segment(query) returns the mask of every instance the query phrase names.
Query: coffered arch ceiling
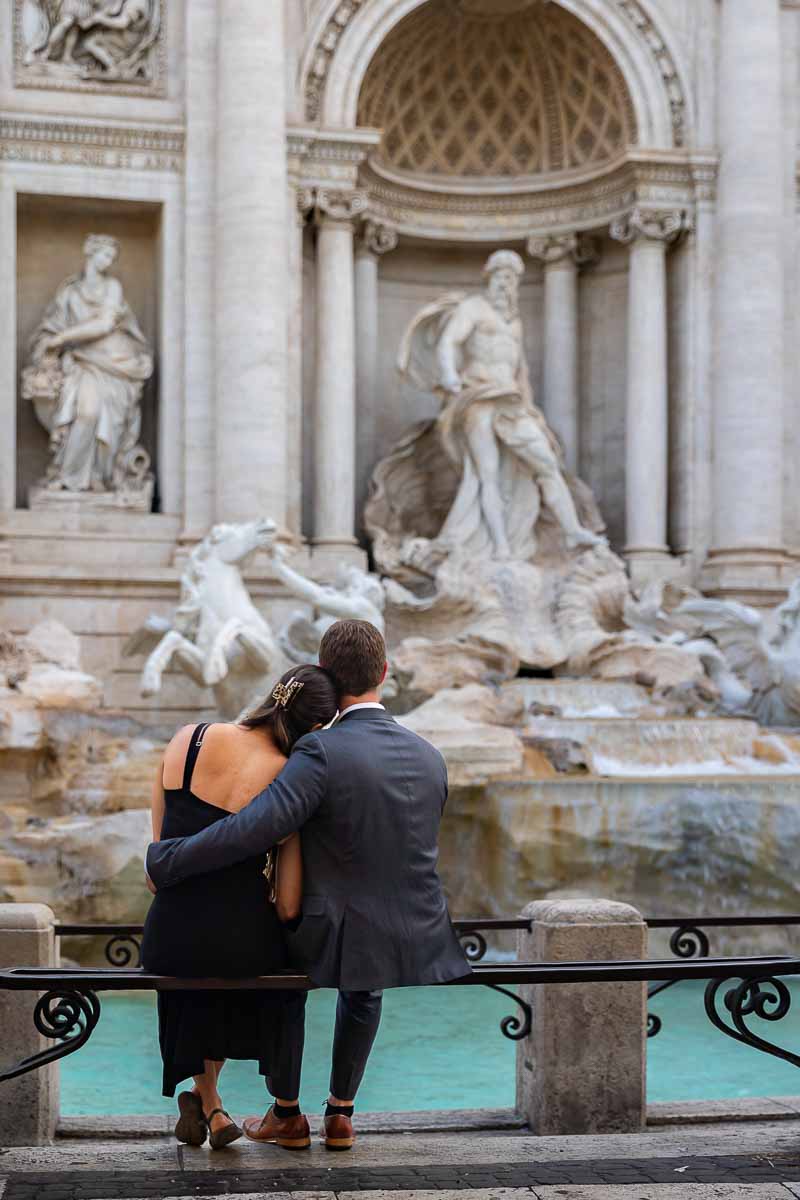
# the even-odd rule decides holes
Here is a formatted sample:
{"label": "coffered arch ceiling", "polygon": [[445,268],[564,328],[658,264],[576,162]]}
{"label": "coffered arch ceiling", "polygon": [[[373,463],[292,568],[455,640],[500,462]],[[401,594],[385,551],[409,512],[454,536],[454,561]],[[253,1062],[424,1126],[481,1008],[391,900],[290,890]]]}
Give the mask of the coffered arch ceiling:
{"label": "coffered arch ceiling", "polygon": [[367,68],[359,95],[358,125],[381,128],[384,134],[373,165],[402,175],[471,180],[559,173],[598,167],[619,157],[638,140],[634,108],[621,73],[607,48],[580,20],[557,4],[543,4],[538,0],[502,0],[487,7],[486,0],[432,0],[400,21],[383,41]]}

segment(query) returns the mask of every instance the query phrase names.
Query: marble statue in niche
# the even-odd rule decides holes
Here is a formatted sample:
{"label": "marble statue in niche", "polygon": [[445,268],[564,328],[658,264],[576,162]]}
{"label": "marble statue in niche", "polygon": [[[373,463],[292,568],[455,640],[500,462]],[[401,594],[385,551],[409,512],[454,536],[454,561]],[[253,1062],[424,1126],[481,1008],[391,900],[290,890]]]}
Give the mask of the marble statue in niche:
{"label": "marble statue in niche", "polygon": [[590,489],[566,470],[559,442],[535,404],[526,366],[517,295],[525,264],[515,252],[501,249],[489,256],[484,291],[447,293],[423,308],[411,323],[401,343],[397,364],[404,381],[440,401],[440,414],[409,429],[375,468],[364,516],[376,567],[384,576],[387,626],[393,639],[393,666],[400,691],[415,698],[441,688],[513,677],[520,666],[561,673],[626,679],[646,669],[661,687],[690,684],[704,673],[696,655],[627,627],[624,610],[630,591],[624,563],[611,551],[603,534],[604,524]]}
{"label": "marble statue in niche", "polygon": [[59,80],[148,83],[153,77],[153,54],[161,28],[161,0],[23,0],[19,17],[24,47],[22,64],[25,69],[45,78]]}
{"label": "marble statue in niche", "polygon": [[522,259],[514,251],[502,250],[492,254],[485,266],[486,290],[470,295],[451,292],[421,311],[407,330],[400,352],[399,369],[444,399],[436,427],[440,444],[460,474],[460,483],[437,539],[441,549],[455,547],[497,560],[530,559],[536,552],[535,526],[544,505],[560,527],[568,550],[601,544],[601,536],[582,524],[565,476],[560,446],[534,402],[525,360],[518,302],[519,281],[525,269]]}
{"label": "marble statue in niche", "polygon": [[108,274],[119,254],[119,243],[111,236],[91,234],[84,244],[85,265],[81,274],[69,277],[62,283],[35,330],[30,343],[30,362],[22,372],[22,398],[32,401],[38,419],[50,435],[51,461],[44,479],[30,493],[31,507],[39,507],[80,496],[88,506],[133,508],[150,511],[154,486],[149,456],[140,443],[142,390],[153,371],[153,357],[138,323],[126,301],[119,280]]}

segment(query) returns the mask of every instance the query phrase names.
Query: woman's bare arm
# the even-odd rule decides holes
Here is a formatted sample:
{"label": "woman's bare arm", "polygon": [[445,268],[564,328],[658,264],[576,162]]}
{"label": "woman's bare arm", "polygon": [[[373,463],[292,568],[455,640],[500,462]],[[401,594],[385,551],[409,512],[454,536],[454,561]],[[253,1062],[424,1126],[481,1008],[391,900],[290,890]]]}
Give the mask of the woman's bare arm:
{"label": "woman's bare arm", "polygon": [[291,921],[299,916],[302,908],[303,875],[300,833],[294,833],[281,843],[278,850],[276,910],[280,921],[285,922]]}
{"label": "woman's bare arm", "polygon": [[[163,759],[154,777],[151,790],[151,818],[153,841],[160,841],[165,811],[163,780]],[[156,890],[149,877],[145,871],[146,886],[154,895]]]}
{"label": "woman's bare arm", "polygon": [[151,792],[151,817],[153,836],[153,841],[160,841],[165,809],[163,778],[163,770],[164,764],[162,760],[154,777]]}

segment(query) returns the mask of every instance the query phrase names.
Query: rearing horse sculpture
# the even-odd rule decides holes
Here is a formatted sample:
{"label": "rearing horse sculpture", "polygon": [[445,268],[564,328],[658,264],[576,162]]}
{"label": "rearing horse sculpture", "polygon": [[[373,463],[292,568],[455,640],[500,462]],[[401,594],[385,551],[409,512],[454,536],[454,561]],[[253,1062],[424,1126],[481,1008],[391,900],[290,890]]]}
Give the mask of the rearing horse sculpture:
{"label": "rearing horse sculpture", "polygon": [[173,662],[197,684],[213,688],[220,715],[230,720],[263,699],[275,678],[289,667],[269,624],[253,604],[240,573],[243,562],[258,549],[271,545],[277,528],[271,520],[216,525],[192,552],[181,580],[180,602],[171,620],[152,614],[126,644],[122,653],[128,656],[149,651],[141,677],[141,695],[152,696],[161,690],[163,673]]}

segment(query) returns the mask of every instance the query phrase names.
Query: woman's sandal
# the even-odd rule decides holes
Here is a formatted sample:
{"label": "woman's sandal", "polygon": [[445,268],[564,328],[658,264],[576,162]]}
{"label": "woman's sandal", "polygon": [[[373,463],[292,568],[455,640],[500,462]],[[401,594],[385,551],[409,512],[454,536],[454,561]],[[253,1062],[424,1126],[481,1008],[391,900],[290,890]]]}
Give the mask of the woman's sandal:
{"label": "woman's sandal", "polygon": [[180,1116],[175,1128],[175,1136],[178,1141],[191,1146],[198,1147],[205,1143],[208,1132],[208,1124],[205,1118],[200,1098],[196,1093],[187,1091],[179,1094],[177,1101]]}
{"label": "woman's sandal", "polygon": [[[209,1134],[209,1145],[212,1150],[219,1150],[223,1149],[243,1136],[244,1132],[232,1119],[227,1111],[221,1108],[215,1108],[206,1117]],[[214,1131],[211,1126],[212,1118],[218,1114],[225,1116],[231,1122],[218,1131]]]}

